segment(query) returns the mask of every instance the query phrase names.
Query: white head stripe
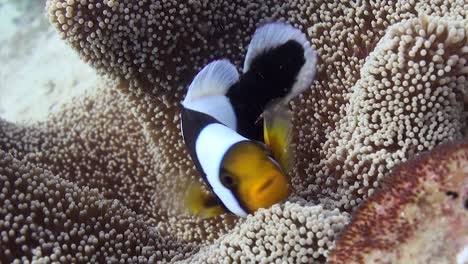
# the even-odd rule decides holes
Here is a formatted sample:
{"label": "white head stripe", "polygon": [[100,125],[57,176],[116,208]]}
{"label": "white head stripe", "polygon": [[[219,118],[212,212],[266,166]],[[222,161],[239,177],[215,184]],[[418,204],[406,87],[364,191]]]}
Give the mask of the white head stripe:
{"label": "white head stripe", "polygon": [[229,210],[237,215],[245,217],[248,213],[242,209],[238,201],[232,192],[221,183],[219,176],[220,167],[225,154],[235,143],[248,140],[224,125],[215,123],[207,126],[201,131],[196,141],[196,154],[202,168],[206,175],[209,184],[225,206]]}

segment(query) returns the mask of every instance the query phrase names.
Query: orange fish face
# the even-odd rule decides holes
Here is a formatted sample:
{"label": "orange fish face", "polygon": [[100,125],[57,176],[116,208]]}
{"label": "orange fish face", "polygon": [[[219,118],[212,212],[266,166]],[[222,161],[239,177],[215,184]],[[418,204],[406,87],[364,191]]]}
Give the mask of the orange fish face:
{"label": "orange fish face", "polygon": [[253,141],[245,141],[237,144],[229,150],[222,162],[220,177],[221,182],[227,187],[232,190],[238,200],[249,212],[253,212],[261,208],[267,208],[287,198],[290,193],[290,187],[289,180],[278,164],[265,150],[265,148],[258,143]]}

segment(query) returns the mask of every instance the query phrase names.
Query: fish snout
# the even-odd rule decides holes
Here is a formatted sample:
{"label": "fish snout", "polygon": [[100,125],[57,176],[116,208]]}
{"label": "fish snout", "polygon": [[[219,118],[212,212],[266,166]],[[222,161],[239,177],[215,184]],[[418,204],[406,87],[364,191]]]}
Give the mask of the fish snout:
{"label": "fish snout", "polygon": [[254,211],[258,210],[260,208],[266,208],[270,207],[274,204],[280,202],[288,197],[290,193],[290,186],[285,176],[283,175],[276,175],[269,177],[254,186],[251,190],[250,198],[251,210]]}

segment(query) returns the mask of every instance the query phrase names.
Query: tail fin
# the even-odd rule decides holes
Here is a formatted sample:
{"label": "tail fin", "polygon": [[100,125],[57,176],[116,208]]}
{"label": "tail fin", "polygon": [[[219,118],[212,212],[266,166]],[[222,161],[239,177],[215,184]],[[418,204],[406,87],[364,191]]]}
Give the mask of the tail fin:
{"label": "tail fin", "polygon": [[[216,60],[205,66],[195,77],[189,87],[185,98],[182,104],[185,108],[206,114],[229,127],[235,130],[237,125],[236,117],[233,108],[229,99],[225,96],[228,91],[239,79],[239,74],[234,65],[227,60]],[[194,125],[205,125],[203,124],[192,124],[187,127]],[[182,117],[182,123],[184,123],[184,119]],[[189,130],[194,130],[192,126]],[[183,126],[188,124],[182,124]]]}
{"label": "tail fin", "polygon": [[238,123],[237,132],[250,139],[263,140],[263,126],[256,121],[270,103],[277,101],[285,103],[309,87],[314,79],[316,70],[316,53],[311,47],[305,35],[298,29],[284,23],[271,23],[257,29],[249,45],[244,65],[244,73],[238,82],[227,93],[237,115]]}
{"label": "tail fin", "polygon": [[185,98],[182,104],[185,104],[194,100],[199,99],[204,97],[213,96],[225,95],[231,86],[239,80],[239,74],[236,69],[234,65],[227,60],[217,60],[212,62],[207,65],[197,74],[192,82],[189,87]]}
{"label": "tail fin", "polygon": [[[264,73],[267,67],[271,76],[263,76],[266,78],[278,79],[279,78],[293,78],[291,87],[281,87],[287,89],[287,93],[284,97],[284,102],[288,101],[309,87],[315,78],[317,57],[315,52],[311,47],[304,33],[290,25],[282,23],[269,23],[257,29],[249,45],[244,64],[244,73],[247,73],[250,69]],[[284,76],[288,71],[292,72],[288,76]],[[267,60],[272,56],[274,59]]]}

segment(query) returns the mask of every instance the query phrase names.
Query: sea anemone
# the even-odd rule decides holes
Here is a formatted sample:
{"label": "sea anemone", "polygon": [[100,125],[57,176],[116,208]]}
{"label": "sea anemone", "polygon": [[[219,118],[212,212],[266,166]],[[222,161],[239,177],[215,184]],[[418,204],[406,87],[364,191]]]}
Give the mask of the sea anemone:
{"label": "sea anemone", "polygon": [[[0,223],[2,240],[0,258],[6,262],[39,260],[149,262],[156,261],[215,262],[325,262],[335,239],[348,222],[353,210],[374,194],[383,179],[392,178],[391,169],[421,152],[430,150],[444,142],[461,140],[466,132],[468,28],[464,1],[381,1],[375,2],[335,1],[232,1],[82,0],[47,0],[47,12],[50,20],[64,39],[79,53],[80,57],[109,79],[90,94],[79,98],[43,123],[26,126],[0,121],[1,170]],[[200,178],[187,154],[180,134],[179,103],[189,82],[201,67],[214,58],[227,57],[240,66],[249,39],[257,26],[272,19],[287,22],[306,32],[319,56],[317,77],[312,87],[290,104],[294,114],[296,162],[292,179],[294,192],[287,202],[259,211],[243,220],[226,214],[206,221],[186,214],[179,203],[186,181]]]}

